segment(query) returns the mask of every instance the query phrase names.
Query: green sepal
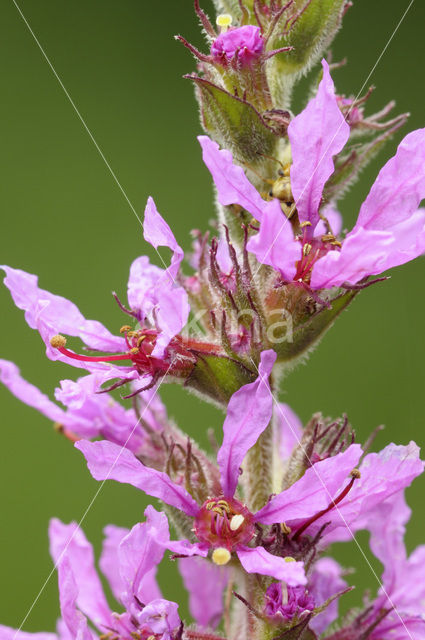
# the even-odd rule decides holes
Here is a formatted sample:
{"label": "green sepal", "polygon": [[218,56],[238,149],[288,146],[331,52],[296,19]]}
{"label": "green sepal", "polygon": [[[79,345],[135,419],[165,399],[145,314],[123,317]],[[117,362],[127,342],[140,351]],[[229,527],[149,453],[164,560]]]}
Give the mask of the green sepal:
{"label": "green sepal", "polygon": [[199,393],[203,396],[211,400],[216,404],[226,407],[231,397],[238,389],[244,385],[254,381],[257,375],[255,371],[252,371],[240,363],[226,356],[216,355],[208,355],[204,354],[197,354],[197,362],[190,375],[184,383],[187,388]]}
{"label": "green sepal", "polygon": [[[345,4],[345,0],[311,0],[309,4],[307,0],[296,0],[294,7],[294,22],[286,36],[273,38],[271,48],[275,49],[287,46],[294,47],[291,51],[279,54],[273,57],[277,73],[288,75],[304,73],[316,62],[333,39],[341,23],[342,12]],[[288,15],[285,11],[275,29],[274,33],[281,33],[288,18]],[[295,19],[296,14],[302,11],[304,6],[308,6],[296,20]]]}
{"label": "green sepal", "polygon": [[308,310],[308,303],[312,301],[307,292],[305,297],[306,309],[302,315],[293,319],[292,341],[286,339],[280,343],[274,344],[273,348],[277,354],[277,362],[286,364],[290,364],[309,352],[319,341],[323,335],[332,325],[340,314],[351,302],[357,294],[358,290],[348,290],[329,301],[329,306],[324,306],[319,310],[311,314]]}
{"label": "green sepal", "polygon": [[223,147],[231,151],[236,160],[242,163],[257,164],[264,159],[258,154],[273,155],[277,139],[272,129],[266,124],[258,111],[249,103],[243,99],[233,95],[209,81],[196,75],[186,75],[185,78],[191,79],[196,85],[198,98],[201,108],[201,121],[206,132]]}

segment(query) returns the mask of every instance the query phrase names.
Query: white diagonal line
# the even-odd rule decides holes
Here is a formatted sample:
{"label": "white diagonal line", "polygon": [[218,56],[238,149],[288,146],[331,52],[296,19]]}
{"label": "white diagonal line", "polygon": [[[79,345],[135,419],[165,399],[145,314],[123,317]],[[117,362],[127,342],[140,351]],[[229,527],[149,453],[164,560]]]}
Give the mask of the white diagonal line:
{"label": "white diagonal line", "polygon": [[[410,0],[409,4],[400,19],[377,59],[371,70],[363,83],[347,113],[347,117],[349,116],[355,104],[371,77],[376,68],[389,46],[413,4],[415,0]],[[326,155],[327,152],[342,126],[342,122],[336,130],[332,138],[328,144],[313,172],[304,186],[298,199],[300,200],[316,173]],[[285,219],[278,232],[266,252],[263,260],[269,255],[276,242],[289,220],[290,219],[285,217]],[[256,270],[251,279],[253,281],[262,265],[258,265]]]}
{"label": "white diagonal line", "polygon": [[[271,395],[274,403],[281,416],[289,427],[294,437],[310,465],[330,499],[330,503],[333,503],[333,507],[338,514],[353,540],[370,570],[375,578],[380,588],[387,599],[390,605],[396,614],[410,639],[414,640],[398,610],[370,562],[362,547],[355,536],[339,507],[334,501],[333,497],[327,488],[315,465],[310,458],[298,435],[293,428],[290,422],[282,410],[280,404],[273,393],[271,389],[269,389]],[[261,379],[265,384],[267,381],[260,373],[254,361],[251,359],[252,363]]]}
{"label": "white diagonal line", "polygon": [[[40,42],[18,4],[16,0],[12,0],[13,3],[34,40],[48,65],[55,77],[84,128],[102,159],[112,177],[129,206],[135,216],[143,229],[143,224],[141,219],[123,187],[99,145],[72,98],[65,86]],[[163,259],[158,250],[154,247],[157,254],[166,270],[164,277],[167,275],[175,282],[174,277],[168,272],[167,267]]]}
{"label": "white diagonal line", "polygon": [[152,396],[147,403],[138,419],[116,457],[108,472],[107,476],[100,484],[78,523],[77,527],[71,536],[52,569],[45,580],[23,619],[19,627],[15,632],[12,640],[17,640],[17,637],[26,621],[30,615],[53,575],[72,541],[88,514],[99,495],[105,483],[109,478],[121,455],[139,424],[142,420],[145,413],[149,407],[164,381],[168,372],[174,363],[174,361],[171,363]]}

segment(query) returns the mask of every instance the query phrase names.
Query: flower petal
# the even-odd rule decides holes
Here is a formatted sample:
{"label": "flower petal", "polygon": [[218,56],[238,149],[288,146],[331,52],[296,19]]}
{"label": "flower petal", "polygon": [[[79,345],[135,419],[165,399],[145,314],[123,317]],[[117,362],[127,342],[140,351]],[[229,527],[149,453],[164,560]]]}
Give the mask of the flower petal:
{"label": "flower petal", "polygon": [[350,128],[340,110],[335,95],[334,85],[329,72],[329,65],[322,59],[323,75],[316,95],[302,112],[292,120],[288,128],[288,135],[291,145],[293,161],[290,173],[292,190],[297,208],[300,222],[310,221],[312,225],[312,232],[319,221],[319,210],[324,186],[334,170],[333,156],[340,152],[349,138]]}
{"label": "flower petal", "polygon": [[[327,557],[321,557],[314,565],[309,580],[309,591],[314,598],[316,606],[320,606],[326,602],[331,597],[347,588],[347,583],[342,577],[342,568],[334,559]],[[317,635],[322,634],[329,626],[333,622],[338,618],[338,598],[327,606],[325,610],[312,619],[309,625]]]}
{"label": "flower petal", "polygon": [[168,247],[173,253],[170,266],[166,271],[170,280],[170,284],[174,284],[182,261],[184,256],[184,252],[177,242],[169,226],[159,213],[152,197],[149,197],[145,210],[144,217],[143,232],[145,240],[151,244],[156,249],[160,246]]}
{"label": "flower petal", "polygon": [[329,523],[324,534],[321,544],[325,546],[333,542],[350,540],[354,532],[364,529],[368,529],[370,517],[377,505],[411,484],[414,478],[423,473],[424,465],[419,456],[419,449],[413,441],[406,446],[391,444],[378,453],[371,453],[366,456],[360,466],[361,478],[357,480],[351,490],[338,507],[313,523],[307,532],[313,534],[326,522]]}
{"label": "flower petal", "polygon": [[151,264],[147,256],[140,256],[131,263],[127,293],[128,301],[132,311],[139,312],[141,318],[145,318],[150,314],[157,303],[155,292],[159,285],[170,282],[165,270],[155,265]]}
{"label": "flower petal", "polygon": [[361,208],[356,225],[369,229],[380,230],[392,229],[393,225],[408,219],[417,209],[421,201],[425,196],[425,128],[410,132],[402,141],[398,147],[396,154],[384,165]]}
{"label": "flower petal", "polygon": [[99,562],[100,568],[103,574],[107,579],[115,599],[120,602],[121,596],[124,589],[124,584],[120,574],[118,551],[119,545],[123,538],[129,534],[129,529],[112,525],[107,525],[104,529],[104,539],[102,545],[102,551]]}
{"label": "flower petal", "polygon": [[38,280],[36,276],[4,265],[0,267],[6,272],[5,284],[9,289],[16,306],[25,311],[25,318],[29,326],[34,329],[38,329],[41,322],[50,329],[50,337],[56,334],[61,333],[72,336],[78,336],[91,349],[106,351],[125,351],[126,347],[124,340],[111,334],[100,322],[86,319],[72,302],[60,296],[55,295],[38,287]]}
{"label": "flower petal", "polygon": [[156,568],[163,558],[164,550],[163,543],[169,541],[169,530],[167,516],[163,513],[158,512],[149,505],[145,511],[146,521],[135,525],[128,534],[121,541],[118,549],[119,569],[124,589],[119,599],[129,611],[134,602],[134,595],[141,602],[146,603],[157,598],[161,598],[161,594],[154,578]]}
{"label": "flower petal", "polygon": [[109,607],[105,597],[101,583],[95,568],[93,548],[86,538],[83,532],[75,522],[65,526],[59,519],[51,519],[49,526],[50,552],[55,564],[60,565],[65,558],[71,570],[78,594],[76,600],[78,606],[84,614],[88,616],[97,627],[111,625],[111,616]]}
{"label": "flower petal", "polygon": [[60,562],[58,568],[59,598],[62,617],[72,637],[76,640],[94,640],[94,636],[88,627],[87,620],[83,614],[77,609],[76,605],[79,599],[79,591],[72,571],[71,564],[68,558],[64,557]]}
{"label": "flower petal", "polygon": [[27,632],[19,630],[14,629],[0,624],[0,640],[58,640],[58,635],[54,633],[44,632]]}
{"label": "flower petal", "polygon": [[280,271],[283,277],[287,280],[292,280],[296,272],[296,261],[300,259],[301,255],[301,246],[299,242],[295,241],[291,224],[282,211],[279,200],[274,199],[266,204],[263,211],[263,216],[258,233],[250,238],[247,244],[247,250],[254,254],[259,262],[271,266],[275,269]]}
{"label": "flower petal", "polygon": [[[256,521],[266,524],[289,522],[296,519],[307,519],[328,506],[332,500],[346,484],[346,480],[351,470],[355,468],[362,454],[361,445],[353,444],[345,451],[334,456],[318,462],[306,470],[303,476],[287,489],[274,497],[255,515]],[[327,519],[330,514],[326,514]]]}
{"label": "flower petal", "polygon": [[189,315],[190,309],[187,292],[181,287],[177,287],[172,289],[164,289],[159,292],[157,302],[156,320],[157,325],[161,332],[158,338],[152,354],[153,357],[162,357],[165,349],[173,337],[180,332],[182,328],[186,325]]}
{"label": "flower petal", "polygon": [[159,499],[193,517],[198,513],[199,509],[198,505],[186,490],[172,482],[167,474],[145,466],[128,450],[107,441],[92,442],[81,440],[74,445],[80,450],[86,458],[90,472],[96,480],[101,481],[109,479],[124,483],[130,484],[150,495]]}
{"label": "flower petal", "polygon": [[229,578],[229,572],[227,567],[220,567],[210,562],[198,557],[179,559],[179,571],[182,576],[185,587],[189,595],[189,609],[190,613],[198,625],[205,628],[208,627],[215,628],[218,624],[220,620],[224,609],[223,596],[224,590]]}
{"label": "flower petal", "polygon": [[303,431],[303,425],[300,419],[291,408],[288,404],[283,403],[279,403],[276,413],[276,417],[278,421],[278,440],[280,457],[285,463],[290,456],[295,446],[299,445]]}
{"label": "flower petal", "polygon": [[178,612],[178,604],[162,599],[158,599],[147,604],[137,616],[137,620],[141,628],[146,630],[149,634],[153,634],[161,640],[172,640],[172,631],[179,627],[181,621]]}
{"label": "flower petal", "polygon": [[11,393],[21,401],[37,410],[51,420],[57,422],[62,422],[66,414],[62,409],[55,404],[43,393],[36,387],[21,377],[19,368],[12,362],[5,360],[0,360],[0,381],[8,388]]}
{"label": "flower petal", "polygon": [[249,573],[256,573],[272,577],[278,580],[282,580],[291,586],[302,585],[306,584],[307,580],[305,575],[303,562],[288,561],[281,557],[275,556],[268,552],[261,546],[253,548],[240,546],[237,550],[237,554],[244,569]]}
{"label": "flower petal", "polygon": [[229,497],[234,494],[239,479],[239,469],[247,452],[255,443],[270,421],[273,407],[273,400],[268,379],[277,356],[273,350],[262,351],[258,378],[252,383],[245,385],[232,395],[228,405],[227,414],[223,426],[223,442],[217,456],[217,460],[220,470],[222,487],[224,495]]}
{"label": "flower petal", "polygon": [[198,140],[202,148],[203,161],[209,170],[213,178],[217,191],[219,203],[224,206],[237,204],[248,211],[258,221],[262,221],[263,210],[266,203],[261,197],[257,190],[246,177],[243,168],[233,163],[232,153],[224,149],[220,150],[219,145],[207,136],[199,136]]}

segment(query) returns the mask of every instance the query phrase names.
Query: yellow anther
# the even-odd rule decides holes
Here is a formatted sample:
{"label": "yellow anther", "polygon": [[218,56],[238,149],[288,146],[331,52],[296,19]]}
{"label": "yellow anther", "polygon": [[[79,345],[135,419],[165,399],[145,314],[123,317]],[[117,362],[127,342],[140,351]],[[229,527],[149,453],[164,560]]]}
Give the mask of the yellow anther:
{"label": "yellow anther", "polygon": [[242,525],[245,520],[244,516],[240,514],[235,514],[232,518],[230,522],[230,529],[233,531],[237,531]]}
{"label": "yellow anther", "polygon": [[288,535],[290,534],[292,530],[291,529],[286,523],[281,523],[281,530],[283,534]]}
{"label": "yellow anther", "polygon": [[147,336],[145,335],[140,336],[137,340],[137,346],[140,347],[140,346],[144,340],[145,340]]}
{"label": "yellow anther", "polygon": [[214,550],[212,554],[212,559],[215,564],[220,566],[225,565],[230,561],[231,557],[231,555],[227,548],[219,547]]}
{"label": "yellow anther", "polygon": [[289,563],[290,562],[294,562],[296,561],[295,558],[294,558],[290,556],[287,556],[283,558],[284,561]]}
{"label": "yellow anther", "polygon": [[59,334],[54,336],[50,339],[50,343],[52,347],[56,348],[65,347],[67,342],[65,337]]}
{"label": "yellow anther", "polygon": [[216,23],[220,28],[222,32],[226,32],[229,27],[231,26],[232,22],[232,16],[229,14],[221,14],[217,16]]}
{"label": "yellow anther", "polygon": [[330,233],[328,233],[323,235],[322,234],[321,239],[324,243],[325,242],[335,241],[336,239],[334,235]]}
{"label": "yellow anther", "polygon": [[129,337],[133,337],[137,335],[137,331],[131,330],[132,331],[128,331],[127,336]]}
{"label": "yellow anther", "polygon": [[222,499],[217,501],[217,505],[221,507],[228,513],[230,513],[230,509],[229,505],[227,501]]}
{"label": "yellow anther", "polygon": [[358,468],[354,468],[350,473],[350,476],[356,479],[360,479],[361,477],[361,473]]}
{"label": "yellow anther", "polygon": [[64,426],[62,423],[58,422],[54,422],[53,427],[56,433],[63,434],[64,430]]}
{"label": "yellow anther", "polygon": [[127,325],[123,325],[120,329],[120,332],[121,334],[124,333],[131,331],[131,326]]}
{"label": "yellow anther", "polygon": [[312,248],[312,245],[308,243],[307,243],[303,245],[303,255],[306,256],[309,254]]}
{"label": "yellow anther", "polygon": [[309,226],[312,226],[312,223],[309,221],[304,221],[300,224],[301,228],[304,228]]}
{"label": "yellow anther", "polygon": [[331,243],[333,246],[337,246],[341,248],[342,247],[342,243],[340,241],[334,240],[336,241],[332,241]]}
{"label": "yellow anther", "polygon": [[131,354],[135,355],[139,353],[139,349],[136,347],[134,348],[133,348],[129,350],[129,354]]}

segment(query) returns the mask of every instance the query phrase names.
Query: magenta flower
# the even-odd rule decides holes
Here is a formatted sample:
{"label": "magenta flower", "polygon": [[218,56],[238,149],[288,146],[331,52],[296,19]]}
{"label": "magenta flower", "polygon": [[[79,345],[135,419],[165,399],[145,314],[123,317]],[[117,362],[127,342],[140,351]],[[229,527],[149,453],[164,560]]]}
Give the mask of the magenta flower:
{"label": "magenta flower", "polygon": [[[327,509],[361,456],[360,445],[352,445],[344,452],[319,462],[307,470],[303,476],[288,489],[273,497],[264,507],[254,514],[235,495],[239,477],[239,471],[246,454],[270,422],[273,401],[267,380],[276,357],[271,350],[262,353],[258,379],[238,390],[231,398],[223,428],[224,433],[223,442],[217,457],[221,481],[221,492],[210,497],[200,506],[181,485],[172,481],[168,475],[145,466],[138,461],[129,450],[123,450],[109,442],[96,442],[80,441],[76,445],[86,458],[90,472],[96,480],[113,479],[119,482],[128,483],[182,511],[194,520],[194,532],[199,542],[193,543],[187,540],[180,543],[186,550],[183,555],[200,555],[206,557],[212,550],[212,559],[217,565],[226,564],[235,553],[246,572],[268,575],[294,586],[306,583],[302,562],[294,562],[269,552],[262,546],[251,546],[255,536],[255,523],[266,525],[285,522],[292,528],[292,522],[309,521],[321,510]],[[344,490],[346,494],[353,484],[353,477]]]}
{"label": "magenta flower", "polygon": [[[129,310],[119,306],[131,317],[134,327],[125,324],[121,329],[122,337],[112,335],[100,322],[86,319],[72,302],[39,288],[36,276],[6,266],[2,267],[6,273],[5,284],[9,289],[16,305],[24,311],[26,320],[30,327],[38,330],[46,346],[46,355],[53,360],[59,360],[99,374],[99,383],[118,377],[122,383],[141,378],[142,386],[135,392],[154,385],[158,378],[166,374],[186,377],[193,367],[195,359],[178,334],[187,322],[189,307],[186,291],[176,284],[183,253],[168,225],[159,214],[152,199],[150,197],[145,210],[144,227],[144,238],[155,247],[166,246],[172,251],[171,263],[165,270],[150,264],[146,255],[136,259],[131,266],[128,287]],[[66,348],[66,339],[57,334],[79,337],[89,350],[109,352],[108,355],[87,355],[77,353]],[[128,361],[128,366],[116,366],[116,363]]]}
{"label": "magenta flower", "polygon": [[299,227],[295,234],[277,199],[266,202],[246,177],[242,168],[234,165],[230,152],[223,150],[205,136],[200,137],[204,161],[212,174],[218,193],[218,199],[222,205],[238,204],[251,213],[260,223],[260,232],[249,240],[248,248],[260,262],[267,264],[279,271],[284,279],[306,282],[314,289],[328,288],[346,283],[355,284],[367,276],[379,274],[388,269],[411,260],[425,252],[425,211],[417,208],[425,195],[425,129],[414,131],[407,135],[399,145],[396,155],[383,167],[362,206],[355,226],[343,239],[339,239],[337,230],[330,227],[324,235],[321,217],[327,214],[321,209],[323,190],[334,169],[333,157],[342,150],[349,137],[350,129],[340,110],[327,63],[323,61],[323,77],[316,95],[302,112],[291,121],[288,131],[292,154],[292,163],[290,171],[291,187],[298,216]]}
{"label": "magenta flower", "polygon": [[110,609],[95,567],[93,548],[75,523],[66,525],[58,520],[52,520],[49,527],[50,551],[58,570],[60,605],[62,617],[58,624],[58,634],[30,634],[5,627],[0,627],[2,638],[14,638],[18,640],[65,640],[72,638],[83,640],[93,640],[97,637],[89,626],[89,621],[99,632],[99,637],[112,632],[114,636],[124,638],[136,635],[142,640],[153,636],[158,640],[177,640],[181,638],[182,626],[177,612],[178,604],[163,599],[155,579],[156,568],[164,554],[164,542],[169,538],[168,523],[165,515],[155,511],[152,507],[148,507],[145,513],[147,521],[136,525],[129,531],[111,526],[106,529],[106,538],[100,563],[102,570],[111,582],[111,589],[116,599],[125,609],[124,613],[115,613]]}
{"label": "magenta flower", "polygon": [[408,557],[404,541],[405,526],[411,515],[411,511],[406,504],[403,492],[399,493],[380,505],[370,514],[369,528],[371,532],[370,545],[375,556],[380,560],[384,567],[382,578],[383,588],[374,604],[373,614],[368,618],[370,621],[377,617],[383,609],[390,609],[389,613],[379,624],[370,636],[373,640],[377,640],[383,637],[390,637],[396,640],[425,639],[425,616],[424,612],[425,596],[425,583],[423,579],[423,570],[425,559],[425,545],[418,546]]}
{"label": "magenta flower", "polygon": [[[96,394],[102,375],[92,374],[79,378],[76,382],[71,380],[63,380],[55,391],[55,399],[63,405],[65,410],[52,401],[36,387],[21,377],[18,367],[14,363],[0,359],[0,380],[19,400],[32,407],[54,422],[56,427],[74,442],[80,438],[96,438],[100,437],[127,447],[136,454],[153,461],[158,455],[133,408],[126,409],[112,398],[110,394]],[[157,389],[151,389],[140,394],[138,398],[138,410],[148,428],[159,433],[166,431],[169,424],[165,408],[157,393]]]}
{"label": "magenta flower", "polygon": [[312,613],[315,607],[315,602],[314,598],[304,586],[287,587],[282,591],[282,583],[273,583],[267,588],[265,596],[266,603],[264,611],[266,616],[280,622],[284,620],[288,621],[306,614]]}
{"label": "magenta flower", "polygon": [[261,57],[264,49],[264,41],[262,37],[260,27],[252,25],[247,25],[235,28],[230,28],[226,31],[221,33],[213,42],[211,48],[211,55],[215,61],[225,66],[232,64],[236,66],[242,66],[249,65],[252,61]]}

